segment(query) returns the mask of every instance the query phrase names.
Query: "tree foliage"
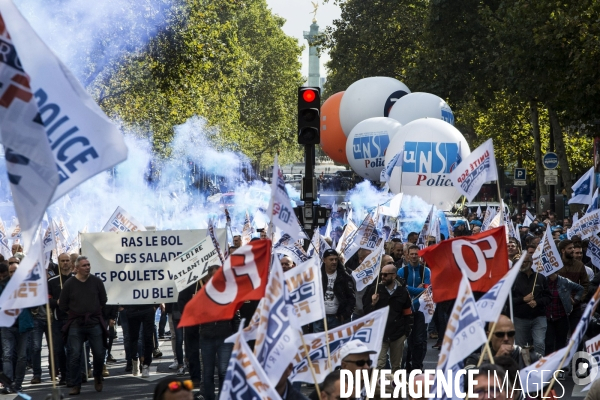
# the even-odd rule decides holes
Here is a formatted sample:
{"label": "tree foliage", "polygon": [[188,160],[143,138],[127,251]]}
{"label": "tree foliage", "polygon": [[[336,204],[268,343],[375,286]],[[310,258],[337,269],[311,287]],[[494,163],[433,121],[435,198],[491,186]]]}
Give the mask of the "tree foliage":
{"label": "tree foliage", "polygon": [[164,26],[143,50],[123,58],[111,71],[95,81],[92,86],[101,106],[109,115],[122,120],[125,125],[136,129],[143,135],[152,135],[156,152],[167,154],[174,127],[195,115],[203,117],[220,134],[212,136],[217,147],[241,151],[254,161],[269,163],[278,149],[284,161],[298,157],[294,118],[297,87],[302,83],[299,59],[302,49],[294,39],[285,35],[281,29],[284,21],[270,12],[264,0],[176,0],[169,12]]}

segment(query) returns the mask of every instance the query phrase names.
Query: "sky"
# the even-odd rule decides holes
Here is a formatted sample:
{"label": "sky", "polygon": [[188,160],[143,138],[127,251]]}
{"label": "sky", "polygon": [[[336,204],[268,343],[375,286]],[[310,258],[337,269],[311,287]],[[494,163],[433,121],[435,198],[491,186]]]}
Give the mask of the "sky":
{"label": "sky", "polygon": [[[308,45],[306,41],[303,37],[303,31],[309,31],[313,16],[312,12],[314,8],[310,0],[267,0],[268,5],[271,9],[273,13],[282,17],[287,20],[283,27],[284,32],[288,35],[297,38],[301,44],[306,45],[302,56],[302,75],[308,77]],[[333,20],[339,18],[341,13],[340,9],[337,5],[333,4],[333,0],[329,0],[327,4],[322,4],[322,0],[314,0],[319,2],[316,18],[319,26],[319,30],[323,31],[327,26],[331,26]],[[321,55],[321,76],[327,75],[324,65],[329,59],[327,54]]]}

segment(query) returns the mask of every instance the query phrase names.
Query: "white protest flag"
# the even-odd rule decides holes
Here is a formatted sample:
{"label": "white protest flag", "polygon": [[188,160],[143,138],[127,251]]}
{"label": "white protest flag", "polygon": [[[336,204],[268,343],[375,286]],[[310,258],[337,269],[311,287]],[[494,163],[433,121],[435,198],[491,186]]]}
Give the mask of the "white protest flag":
{"label": "white protest flag", "polygon": [[449,236],[448,239],[454,237],[453,228],[451,223],[449,219],[447,218],[445,218],[448,231]]}
{"label": "white protest flag", "polygon": [[324,234],[325,237],[327,237],[331,238],[332,224],[332,218],[331,215],[328,219],[326,227]]}
{"label": "white protest flag", "polygon": [[188,250],[183,252],[178,256],[167,263],[168,273],[170,279],[174,281],[178,292],[180,292],[204,277],[208,272],[208,267],[214,265],[221,265],[218,253],[214,246],[210,237],[206,237]]}
{"label": "white protest flag", "polygon": [[572,187],[573,193],[571,199],[568,200],[568,204],[591,204],[593,194],[592,190],[594,185],[594,167],[591,167]]}
{"label": "white protest flag", "polygon": [[316,252],[317,258],[321,259],[321,256],[326,250],[331,248],[329,245],[320,234],[320,228],[316,226],[313,236],[311,240],[311,244],[308,249],[307,254],[311,258]]}
{"label": "white protest flag", "polygon": [[138,221],[125,210],[122,207],[118,206],[105,225],[101,231],[104,232],[121,232],[142,231],[146,231],[145,226]]}
{"label": "white protest flag", "polygon": [[435,238],[435,242],[438,243],[441,241],[441,237],[440,218],[438,217],[434,217],[432,223],[430,223],[429,228],[428,236],[430,236]]}
{"label": "white protest flag", "polygon": [[56,249],[56,245],[55,236],[52,232],[52,225],[49,225],[45,232],[42,240],[43,246],[43,250],[44,254],[52,251]]}
{"label": "white protest flag", "polygon": [[380,175],[380,182],[388,182],[391,176],[392,172],[395,167],[401,167],[403,160],[403,148],[397,154],[393,156],[388,165],[383,168]]}
{"label": "white protest flag", "polygon": [[536,249],[532,257],[532,268],[534,272],[538,272],[546,277],[560,270],[563,266],[561,255],[558,250],[552,236],[550,225],[548,225],[543,237]]}
{"label": "white protest flag", "polygon": [[497,168],[494,153],[493,143],[492,139],[489,139],[476,149],[458,166],[449,175],[455,188],[465,196],[470,203],[477,194],[482,186],[486,182],[498,180]]}
{"label": "white protest flag", "polygon": [[528,210],[526,210],[525,215],[526,213],[526,217],[528,217],[531,221],[532,223],[535,218],[536,220],[536,216],[532,215],[530,211]]}
{"label": "white protest flag", "polygon": [[323,299],[324,299],[319,258],[313,257],[307,261],[284,273],[285,280],[289,294],[290,299],[300,325],[305,325],[322,319],[326,316]]}
{"label": "white protest flag", "polygon": [[[389,310],[388,306],[372,312],[362,317],[332,329],[327,332],[323,332],[304,335],[305,341],[308,345],[310,358],[314,367],[317,382],[322,382],[328,374],[341,364],[340,350],[344,344],[351,340],[358,339],[369,349],[378,352],[370,357],[375,363],[380,352]],[[292,364],[294,365],[290,378],[291,382],[314,382],[308,366],[307,355],[303,347],[298,345]],[[328,334],[331,358],[331,368],[328,368],[328,360],[325,334]]]}
{"label": "white protest flag", "polygon": [[[598,335],[593,338],[585,342],[585,349],[588,354],[597,361],[600,359],[600,335]],[[595,379],[586,386],[582,391],[589,390],[594,381],[598,378],[598,363],[594,366],[592,362],[592,370],[590,374],[591,377],[595,377]]]}
{"label": "white protest flag", "polygon": [[514,266],[489,290],[476,302],[477,309],[481,319],[485,322],[493,322],[497,321],[502,310],[505,304],[514,282],[519,272],[525,256],[525,252]]}
{"label": "white protest flag", "polygon": [[219,260],[221,265],[223,265],[225,261],[223,255],[221,251],[220,246],[216,237],[214,221],[211,217],[208,222],[208,231],[207,233],[211,239],[212,242],[217,252]]}
{"label": "white protest flag", "polygon": [[482,230],[482,232],[486,230],[490,229],[490,225],[492,221],[496,215],[496,209],[492,207],[487,207],[482,224],[481,232]]}
{"label": "white protest flag", "polygon": [[573,223],[571,228],[567,230],[567,238],[570,239],[576,235],[580,236],[582,240],[590,237],[600,231],[600,210],[596,210],[582,216],[582,217],[576,220],[573,217]]}
{"label": "white protest flag", "polygon": [[261,317],[257,328],[254,352],[257,360],[263,368],[273,387],[277,385],[283,372],[287,369],[294,357],[301,339],[300,326],[297,321],[294,309],[290,302],[282,268],[277,257],[273,257],[269,278],[265,292],[265,299],[262,303]]}
{"label": "white protest flag", "polygon": [[[449,319],[447,328],[444,335],[442,346],[437,365],[437,372],[446,374],[451,370],[454,377],[457,371],[463,368],[464,364],[465,355],[471,354],[487,341],[482,320],[480,319],[469,281],[463,273],[454,306]],[[438,387],[435,383],[430,393],[438,398],[450,398],[443,391],[443,387]],[[460,379],[461,387],[464,387],[464,374]],[[458,398],[456,391],[452,390],[453,398]]]}
{"label": "white protest flag", "polygon": [[503,222],[502,220],[501,222],[501,217],[503,213],[502,213],[498,211],[494,216],[490,223],[489,222],[488,229],[491,229],[499,227],[500,227]]}
{"label": "white protest flag", "polygon": [[[59,183],[51,201],[56,200],[84,181],[126,159],[127,149],[122,134],[103,112],[68,69],[53,53],[37,35],[15,6],[11,0],[0,0],[0,11],[9,32],[16,32],[11,37],[24,70],[30,78],[31,90],[35,95],[40,112],[37,122],[43,123],[51,149],[54,154],[55,170],[58,169]],[[24,145],[31,146],[31,142],[23,142]]]}
{"label": "white protest flag", "polygon": [[[32,71],[27,55],[29,50],[22,40],[22,35],[26,35],[27,28],[33,33],[29,25],[18,12],[12,3],[4,1],[8,4],[0,4],[0,39],[2,43],[2,56],[0,60],[0,130],[9,181],[13,198],[14,207],[24,233],[24,247],[28,248],[33,238],[34,231],[38,226],[59,184],[59,176],[46,131],[40,118],[40,113],[35,95],[38,82],[32,80]],[[12,16],[5,8],[14,8],[19,20],[11,21]]]}
{"label": "white protest flag", "polygon": [[384,248],[384,241],[382,240],[377,248],[369,254],[357,268],[352,272],[352,276],[356,284],[356,291],[360,291],[362,290],[373,282],[378,278],[381,267],[381,261],[385,251]]}
{"label": "white protest flag", "polygon": [[0,326],[7,327],[13,324],[7,325],[17,317],[20,309],[33,307],[45,304],[48,300],[47,282],[42,243],[38,235],[36,235],[27,255],[22,261],[16,271],[10,279],[0,297]]}
{"label": "white protest flag", "polygon": [[54,219],[51,219],[48,226],[52,228],[53,241],[54,240],[56,248],[59,253],[62,253],[66,252],[66,248],[64,247],[64,243],[61,239],[60,236],[60,230],[58,226],[58,225]]}
{"label": "white protest flag", "polygon": [[343,250],[344,259],[348,260],[361,248],[367,249],[372,251],[377,247],[378,235],[375,228],[375,224],[370,214],[367,215],[356,232],[353,237],[348,239],[348,244]]}
{"label": "white protest flag", "polygon": [[271,191],[272,191],[268,211],[268,215],[271,221],[275,226],[291,236],[295,240],[302,239],[304,235],[292,206],[289,196],[285,187],[285,182],[283,178],[283,174],[278,164],[278,157],[276,154],[274,162]]}
{"label": "white protest flag", "polygon": [[293,239],[285,232],[281,237],[273,246],[272,250],[274,253],[283,254],[289,256],[298,264],[306,262],[309,258],[302,246],[297,241]]}
{"label": "white protest flag", "polygon": [[403,193],[398,193],[391,199],[388,206],[381,206],[380,209],[382,215],[386,215],[395,218],[400,214],[400,210],[403,197]]}
{"label": "white protest flag", "polygon": [[593,235],[589,237],[588,248],[586,254],[591,259],[592,263],[596,268],[600,268],[600,239],[597,235]]}
{"label": "white protest flag", "polygon": [[572,217],[572,224],[576,224],[579,219],[578,214],[578,212],[575,212]]}
{"label": "white protest flag", "polygon": [[430,225],[433,218],[434,210],[434,206],[432,205],[429,213],[417,239],[417,243],[416,243],[421,249],[425,247],[427,243],[428,239],[429,225]]}
{"label": "white protest flag", "polygon": [[337,252],[340,253],[347,247],[349,241],[357,232],[358,228],[353,221],[349,219],[343,232],[341,237],[338,242],[336,249]]}
{"label": "white protest flag", "polygon": [[12,258],[12,253],[11,249],[9,245],[8,239],[5,228],[4,224],[1,218],[0,219],[0,254],[2,254],[7,261],[11,256]]}
{"label": "white protest flag", "polygon": [[585,213],[589,213],[600,208],[599,188],[596,188],[592,197],[591,203],[590,204]]}
{"label": "white protest flag", "polygon": [[246,245],[251,241],[253,230],[249,214],[247,210],[246,209],[244,220],[244,224],[242,230],[241,236],[242,246]]}
{"label": "white protest flag", "polygon": [[419,307],[418,311],[422,312],[424,315],[425,323],[427,324],[431,322],[436,306],[435,302],[433,301],[432,292],[432,287],[433,286],[429,285],[418,299],[419,303]]}
{"label": "white protest flag", "polygon": [[523,226],[526,226],[528,229],[530,226],[532,222],[533,224],[533,219],[532,219],[528,216],[531,214],[527,211],[526,215],[523,222]]}
{"label": "white protest flag", "polygon": [[479,204],[476,211],[476,214],[477,218],[481,218],[482,216],[482,212],[481,207]]}
{"label": "white protest flag", "polygon": [[600,287],[586,306],[582,316],[571,336],[568,342],[567,346],[541,359],[537,362],[519,371],[521,381],[527,392],[538,392],[540,388],[546,385],[550,381],[549,371],[556,371],[559,367],[563,367],[570,365],[570,361],[577,351],[579,345],[583,339],[589,326],[590,320],[598,304],[598,300],[600,296]]}
{"label": "white protest flag", "polygon": [[245,335],[242,328],[244,324],[240,324],[240,329],[235,337],[235,341],[220,394],[219,400],[237,400],[241,399],[264,400],[282,400],[275,388],[275,384],[269,384],[269,379],[247,344]]}

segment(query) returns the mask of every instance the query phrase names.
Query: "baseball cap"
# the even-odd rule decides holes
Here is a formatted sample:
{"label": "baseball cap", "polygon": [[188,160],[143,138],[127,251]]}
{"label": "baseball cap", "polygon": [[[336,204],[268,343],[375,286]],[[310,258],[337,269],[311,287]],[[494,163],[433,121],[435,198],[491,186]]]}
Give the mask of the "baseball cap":
{"label": "baseball cap", "polygon": [[332,249],[327,249],[323,254],[323,259],[328,257],[331,256],[339,256],[336,250]]}
{"label": "baseball cap", "polygon": [[370,349],[361,341],[356,339],[350,341],[343,345],[340,351],[340,360],[344,360],[348,355],[355,354],[375,354],[378,352]]}

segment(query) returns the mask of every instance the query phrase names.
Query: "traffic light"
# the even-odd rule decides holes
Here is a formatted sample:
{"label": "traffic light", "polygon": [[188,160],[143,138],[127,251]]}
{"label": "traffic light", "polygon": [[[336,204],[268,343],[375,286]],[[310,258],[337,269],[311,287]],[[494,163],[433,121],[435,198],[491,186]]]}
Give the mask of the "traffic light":
{"label": "traffic light", "polygon": [[298,90],[298,143],[303,145],[320,144],[320,88],[316,87],[300,87]]}

